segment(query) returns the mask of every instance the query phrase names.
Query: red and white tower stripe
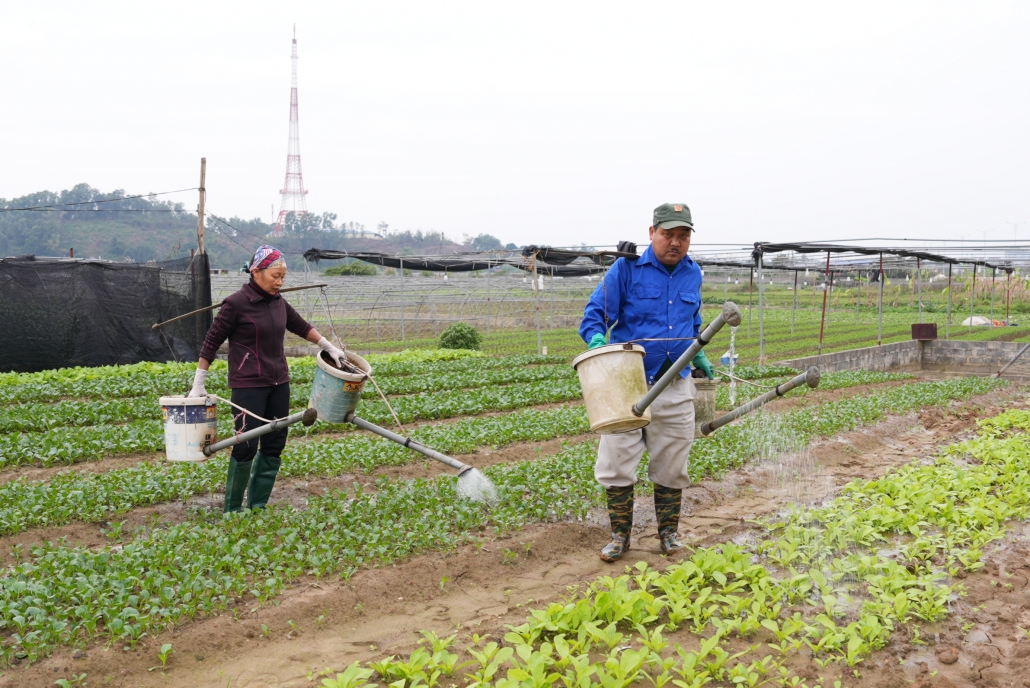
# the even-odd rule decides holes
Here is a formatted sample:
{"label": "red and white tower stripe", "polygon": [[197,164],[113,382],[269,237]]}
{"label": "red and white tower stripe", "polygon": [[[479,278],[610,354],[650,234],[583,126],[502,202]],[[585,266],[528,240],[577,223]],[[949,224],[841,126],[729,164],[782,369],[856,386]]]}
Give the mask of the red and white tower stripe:
{"label": "red and white tower stripe", "polygon": [[298,96],[297,61],[298,57],[294,24],[294,36],[292,42],[292,72],[288,153],[285,183],[281,191],[281,203],[280,212],[273,230],[273,235],[278,236],[282,234],[286,215],[291,212],[300,215],[307,213],[306,194],[302,174],[299,139]]}

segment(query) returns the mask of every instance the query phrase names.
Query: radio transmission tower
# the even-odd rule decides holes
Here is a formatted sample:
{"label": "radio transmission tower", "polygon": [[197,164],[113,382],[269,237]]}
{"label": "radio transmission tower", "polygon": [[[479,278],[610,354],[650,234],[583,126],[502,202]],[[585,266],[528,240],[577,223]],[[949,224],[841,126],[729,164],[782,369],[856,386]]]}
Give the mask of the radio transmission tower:
{"label": "radio transmission tower", "polygon": [[273,229],[273,235],[280,236],[283,232],[284,222],[288,213],[302,215],[307,213],[306,196],[302,175],[299,140],[298,97],[297,62],[297,44],[294,24],[294,34],[292,42],[292,72],[290,108],[289,140],[285,183],[281,191],[280,213]]}

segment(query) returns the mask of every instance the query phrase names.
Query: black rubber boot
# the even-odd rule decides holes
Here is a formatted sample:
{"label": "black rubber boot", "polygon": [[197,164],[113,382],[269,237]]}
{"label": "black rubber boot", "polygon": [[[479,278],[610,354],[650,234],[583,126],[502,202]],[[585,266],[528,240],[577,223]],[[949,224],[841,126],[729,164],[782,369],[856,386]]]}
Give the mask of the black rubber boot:
{"label": "black rubber boot", "polygon": [[612,534],[612,540],[600,551],[600,558],[605,561],[610,562],[618,561],[629,548],[634,509],[634,485],[622,487],[612,487],[606,488],[607,501]]}
{"label": "black rubber boot", "polygon": [[247,509],[253,509],[265,508],[270,497],[281,462],[281,457],[270,457],[258,451],[253,462],[253,466],[250,477],[249,487],[247,493]]}
{"label": "black rubber boot", "polygon": [[658,523],[658,532],[662,553],[671,554],[681,550],[685,547],[678,539],[678,526],[681,507],[682,489],[670,488],[654,484],[654,498],[656,518]]}
{"label": "black rubber boot", "polygon": [[240,462],[230,457],[227,475],[223,513],[241,511],[244,496],[250,477],[252,461]]}

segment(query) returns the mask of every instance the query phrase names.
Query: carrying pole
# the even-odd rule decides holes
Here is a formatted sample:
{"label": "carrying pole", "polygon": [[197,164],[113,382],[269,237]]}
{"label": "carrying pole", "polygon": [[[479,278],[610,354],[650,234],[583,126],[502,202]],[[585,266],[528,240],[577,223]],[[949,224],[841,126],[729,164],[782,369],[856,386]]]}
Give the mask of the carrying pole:
{"label": "carrying pole", "polygon": [[[170,324],[201,313],[219,308],[224,302],[224,301],[209,306],[186,313],[163,322],[152,325],[152,329],[156,330]],[[329,286],[327,283],[320,283],[280,289],[278,293],[280,294],[288,292],[296,291],[314,288],[321,288]]]}
{"label": "carrying pole", "polygon": [[945,338],[950,339],[950,329],[952,306],[952,264],[948,263],[948,296],[947,305],[946,328],[946,333]]}
{"label": "carrying pole", "polygon": [[879,255],[879,289],[878,312],[878,346],[882,345],[883,313],[883,301],[885,274],[883,268],[883,255],[881,251]]}
{"label": "carrying pole", "polygon": [[206,184],[206,158],[201,158],[201,167],[199,191],[198,216],[198,223],[197,232],[199,253],[205,254],[205,238],[204,234],[205,228],[205,215],[206,193],[205,182]]}
{"label": "carrying pole", "polygon": [[[827,303],[827,297],[829,289],[829,285],[827,284],[824,289],[821,320],[819,340],[818,348],[818,352],[821,356],[822,351]],[[827,250],[826,273],[827,279],[830,280],[830,271],[829,267],[830,263],[830,252]]]}

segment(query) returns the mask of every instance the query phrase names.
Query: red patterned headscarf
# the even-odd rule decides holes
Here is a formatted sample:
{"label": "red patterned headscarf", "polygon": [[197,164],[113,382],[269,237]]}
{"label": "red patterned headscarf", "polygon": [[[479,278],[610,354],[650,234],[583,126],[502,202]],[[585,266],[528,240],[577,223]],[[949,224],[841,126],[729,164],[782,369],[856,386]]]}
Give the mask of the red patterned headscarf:
{"label": "red patterned headscarf", "polygon": [[287,267],[282,252],[270,245],[262,245],[257,250],[254,255],[250,265],[250,272],[275,267]]}

